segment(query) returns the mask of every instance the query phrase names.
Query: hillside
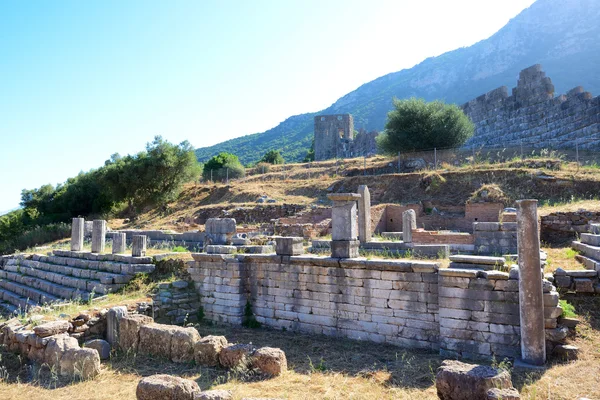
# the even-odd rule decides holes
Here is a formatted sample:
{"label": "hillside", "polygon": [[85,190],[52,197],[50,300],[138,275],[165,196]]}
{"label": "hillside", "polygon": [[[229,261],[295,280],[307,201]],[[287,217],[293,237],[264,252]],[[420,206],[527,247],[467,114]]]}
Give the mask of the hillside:
{"label": "hillside", "polygon": [[[345,95],[319,114],[351,113],[354,117],[355,129],[382,130],[393,98],[421,97],[427,100],[439,99],[460,104],[502,85],[513,87],[519,71],[533,64],[540,63],[556,87],[556,93],[563,93],[576,86],[581,86],[595,94],[600,93],[600,76],[597,72],[597,63],[600,59],[600,8],[595,0],[538,0],[491,37],[466,48],[461,48],[436,57],[429,58],[414,67],[389,74],[372,81]],[[280,149],[287,161],[298,161],[302,159],[311,143],[313,132],[313,116],[318,113],[308,113],[291,117],[268,131],[233,139],[213,146],[198,149],[196,153],[199,160],[204,161],[221,150],[236,153],[244,164],[256,161],[269,149]]]}

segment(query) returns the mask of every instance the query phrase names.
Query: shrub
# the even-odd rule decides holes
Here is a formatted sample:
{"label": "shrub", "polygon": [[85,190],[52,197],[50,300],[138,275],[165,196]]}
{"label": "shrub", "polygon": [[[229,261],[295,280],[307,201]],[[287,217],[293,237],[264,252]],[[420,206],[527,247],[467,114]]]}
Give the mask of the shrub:
{"label": "shrub", "polygon": [[231,179],[240,178],[245,176],[245,170],[236,155],[224,152],[222,152],[215,156],[214,156],[204,164],[204,170],[202,175],[205,180],[210,180],[212,176],[212,181],[223,181],[228,178]]}
{"label": "shrub", "polygon": [[259,161],[263,163],[276,164],[284,164],[284,160],[279,151],[277,150],[270,150],[262,157],[263,158]]}

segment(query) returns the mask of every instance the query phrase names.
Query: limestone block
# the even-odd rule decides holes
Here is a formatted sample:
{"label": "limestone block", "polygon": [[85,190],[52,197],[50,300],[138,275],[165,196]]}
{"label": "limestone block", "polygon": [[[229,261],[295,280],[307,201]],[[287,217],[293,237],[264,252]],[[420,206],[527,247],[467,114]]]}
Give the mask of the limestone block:
{"label": "limestone block", "polygon": [[514,388],[498,389],[500,388],[495,388],[488,390],[486,400],[520,400],[521,398],[519,392]]}
{"label": "limestone block", "polygon": [[410,209],[403,212],[402,217],[403,239],[404,243],[412,243],[412,230],[417,229],[416,220],[416,214],[414,210]]}
{"label": "limestone block", "polygon": [[142,379],[138,384],[136,391],[137,400],[156,400],[160,399],[177,400],[193,400],[195,395],[200,392],[200,388],[196,382],[174,376],[158,374],[150,376]]}
{"label": "limestone block", "polygon": [[109,358],[111,349],[110,345],[107,341],[100,339],[94,339],[84,343],[84,348],[88,348],[95,349],[98,353],[101,360],[105,360]]}
{"label": "limestone block", "polygon": [[593,282],[591,279],[587,278],[574,278],[573,281],[574,281],[575,289],[577,292],[586,293],[593,293],[595,292]]}
{"label": "limestone block", "polygon": [[331,258],[355,258],[359,257],[359,250],[360,242],[357,240],[331,240]]}
{"label": "limestone block", "polygon": [[83,379],[85,380],[90,379],[98,375],[100,371],[100,358],[97,350],[89,348],[73,348],[66,351],[60,361],[60,372],[61,376],[66,376]]}
{"label": "limestone block", "polygon": [[232,400],[233,396],[232,392],[228,390],[210,390],[199,393],[195,393],[194,400]]}
{"label": "limestone block", "polygon": [[259,349],[252,355],[251,366],[266,374],[272,376],[277,376],[286,371],[287,369],[287,360],[285,354],[282,350],[277,348],[264,347]]}
{"label": "limestone block", "polygon": [[554,347],[553,351],[553,355],[561,359],[566,360],[577,360],[579,351],[578,347],[570,345],[565,345],[561,344]]}
{"label": "limestone block", "polygon": [[224,347],[228,345],[227,340],[224,336],[207,336],[200,339],[199,341],[195,343],[195,360],[197,365],[217,366],[219,362],[219,354]]}
{"label": "limestone block", "polygon": [[173,330],[171,341],[171,361],[178,363],[184,363],[194,361],[194,356],[195,344],[200,340],[200,336],[195,328],[184,328],[178,327]]}
{"label": "limestone block", "polygon": [[71,251],[83,251],[84,238],[85,222],[84,218],[72,218],[72,231],[70,247]]}
{"label": "limestone block", "polygon": [[358,193],[361,197],[358,201],[358,213],[359,221],[358,225],[359,233],[359,239],[361,243],[370,242],[372,234],[371,229],[371,198],[370,193],[366,185],[360,185],[358,188]]}
{"label": "limestone block", "polygon": [[280,255],[291,256],[295,256],[299,255],[304,254],[303,239],[302,237],[275,237],[276,245],[276,254]]}
{"label": "limestone block", "polygon": [[109,309],[106,318],[107,326],[106,339],[112,346],[116,346],[118,343],[119,335],[120,321],[123,317],[127,315],[127,307],[123,306],[117,306]]}
{"label": "limestone block", "polygon": [[138,351],[148,354],[171,359],[171,341],[175,328],[175,326],[152,323],[151,324],[141,325],[139,333],[139,340]]}
{"label": "limestone block", "polygon": [[248,361],[249,356],[251,355],[254,350],[253,346],[250,344],[238,344],[234,345],[230,345],[223,348],[219,354],[219,361],[222,366],[228,368],[233,368],[239,365],[245,365]]}
{"label": "limestone block", "polygon": [[62,320],[57,320],[59,321],[54,321],[39,325],[33,328],[33,330],[38,337],[42,338],[64,333],[68,331],[70,324],[68,321]]}
{"label": "limestone block", "polygon": [[440,400],[461,400],[486,399],[488,390],[493,388],[504,389],[508,389],[513,388],[509,371],[481,365],[463,363],[459,361],[451,360],[445,360],[439,368],[436,377],[436,387],[438,396]]}
{"label": "limestone block", "polygon": [[147,241],[147,236],[143,235],[133,235],[132,240],[132,257],[145,257],[146,255]]}
{"label": "limestone block", "polygon": [[92,241],[92,250],[91,248],[92,253],[96,253],[100,254],[104,252],[105,246],[105,240],[107,225],[105,220],[93,220]]}
{"label": "limestone block", "polygon": [[118,232],[113,234],[112,243],[112,254],[120,254],[125,253],[126,249],[126,234],[121,232]]}
{"label": "limestone block", "polygon": [[79,344],[77,339],[71,337],[66,334],[61,334],[49,338],[44,355],[44,362],[50,366],[60,367],[60,362],[65,352],[71,349],[79,348]]}
{"label": "limestone block", "polygon": [[353,240],[357,239],[358,235],[357,205],[355,201],[348,201],[346,202],[334,202],[332,210],[332,240]]}

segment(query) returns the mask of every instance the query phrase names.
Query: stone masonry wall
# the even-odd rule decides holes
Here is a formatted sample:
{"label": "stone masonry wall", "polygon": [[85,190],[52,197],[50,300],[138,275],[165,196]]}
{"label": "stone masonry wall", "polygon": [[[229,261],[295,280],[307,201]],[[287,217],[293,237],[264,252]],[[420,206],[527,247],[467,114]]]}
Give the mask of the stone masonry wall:
{"label": "stone masonry wall", "polygon": [[586,139],[579,142],[579,149],[597,149],[600,144],[600,97],[594,97],[581,87],[574,88],[565,95],[554,97],[554,85],[542,70],[542,66],[538,64],[521,71],[517,85],[509,96],[506,86],[498,88],[478,97],[462,106],[464,111],[473,121],[476,127],[474,136],[467,142],[465,146],[518,146],[522,144],[539,148],[575,148],[576,139]]}
{"label": "stone masonry wall", "polygon": [[517,254],[517,222],[507,222],[503,223],[495,222],[473,222],[475,252],[479,254]]}
{"label": "stone masonry wall", "polygon": [[600,221],[600,212],[580,210],[573,212],[561,212],[553,213],[541,217],[540,228],[541,226],[541,240],[550,244],[560,244],[574,240],[578,234],[588,232],[590,222],[596,222]]}

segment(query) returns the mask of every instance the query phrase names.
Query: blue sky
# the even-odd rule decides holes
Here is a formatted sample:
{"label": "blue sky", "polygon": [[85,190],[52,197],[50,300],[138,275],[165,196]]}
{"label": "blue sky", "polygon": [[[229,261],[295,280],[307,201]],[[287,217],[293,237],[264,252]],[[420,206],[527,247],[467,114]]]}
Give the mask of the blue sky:
{"label": "blue sky", "polygon": [[153,1],[1,1],[0,7],[0,212],[18,206],[21,189],[62,182],[79,172],[100,166],[112,153],[136,153],[158,133],[175,144],[187,139],[196,147],[208,146],[224,140],[269,129],[291,115],[321,110],[348,92],[369,81],[387,73],[411,67],[422,60],[489,37],[534,0],[457,0],[453,1],[359,0]]}

